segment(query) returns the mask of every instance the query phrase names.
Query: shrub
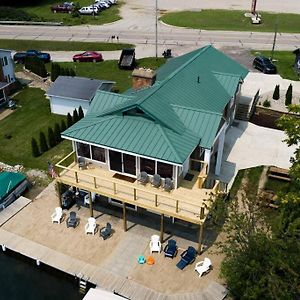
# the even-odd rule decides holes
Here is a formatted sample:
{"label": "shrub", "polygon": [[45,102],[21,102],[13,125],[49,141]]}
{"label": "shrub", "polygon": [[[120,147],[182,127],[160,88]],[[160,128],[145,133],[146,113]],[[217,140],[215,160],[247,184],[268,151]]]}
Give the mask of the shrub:
{"label": "shrub", "polygon": [[51,66],[51,81],[54,82],[56,80],[60,73],[60,68],[59,64],[55,63],[52,63]]}
{"label": "shrub", "polygon": [[267,108],[271,106],[271,104],[269,100],[267,99],[263,102],[263,106]]}
{"label": "shrub", "polygon": [[56,141],[53,129],[50,126],[48,129],[48,144],[50,148],[54,147],[56,145]]}
{"label": "shrub", "polygon": [[32,153],[33,157],[37,157],[41,154],[40,153],[37,142],[34,138],[32,138],[31,143]]}
{"label": "shrub", "polygon": [[78,110],[78,115],[80,121],[84,116],[84,113],[81,106],[80,106]]}
{"label": "shrub", "polygon": [[26,11],[16,8],[9,7],[5,7],[5,5],[7,5],[12,6],[14,2],[13,1],[9,1],[9,3],[5,4],[2,3],[3,0],[1,2],[0,16],[0,20],[3,21],[9,20],[20,21],[40,21],[40,18],[36,15],[28,13]]}
{"label": "shrub", "polygon": [[273,99],[275,100],[279,100],[280,96],[280,86],[278,85],[276,85],[273,93]]}
{"label": "shrub", "polygon": [[292,84],[290,84],[287,90],[285,100],[285,105],[287,106],[291,104],[292,102]]}
{"label": "shrub", "polygon": [[40,152],[41,154],[47,151],[48,149],[48,147],[46,139],[44,132],[40,132]]}
{"label": "shrub", "polygon": [[66,128],[66,124],[64,120],[61,121],[61,127],[60,125],[61,132],[65,131],[67,127]]}
{"label": "shrub", "polygon": [[60,143],[62,141],[61,134],[60,136],[61,129],[58,123],[55,123],[54,130],[54,135],[56,143],[56,144]]}
{"label": "shrub", "polygon": [[72,126],[73,122],[72,117],[70,113],[68,113],[67,118],[67,126],[68,128]]}
{"label": "shrub", "polygon": [[36,57],[26,57],[25,62],[25,68],[38,75],[44,78],[45,77],[47,76],[47,71],[45,65],[43,61]]}
{"label": "shrub", "polygon": [[79,121],[79,118],[78,113],[76,109],[74,109],[73,114],[73,124],[74,124]]}
{"label": "shrub", "polygon": [[70,68],[69,70],[70,72],[70,76],[74,77],[75,75],[76,77],[76,74],[74,70],[75,69]]}
{"label": "shrub", "polygon": [[54,81],[59,76],[76,76],[74,69],[70,68],[66,68],[62,67],[58,64],[56,63],[52,63],[51,74],[51,80]]}

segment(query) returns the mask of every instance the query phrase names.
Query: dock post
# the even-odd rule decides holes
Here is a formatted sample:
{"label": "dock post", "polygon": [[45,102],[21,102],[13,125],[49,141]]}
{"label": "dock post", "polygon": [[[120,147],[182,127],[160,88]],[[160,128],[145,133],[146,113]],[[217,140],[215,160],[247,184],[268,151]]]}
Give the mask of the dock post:
{"label": "dock post", "polygon": [[160,233],[160,242],[163,243],[164,231],[164,214],[161,214],[161,221],[160,228],[161,226]]}
{"label": "dock post", "polygon": [[198,254],[200,255],[202,251],[203,234],[204,226],[204,208],[202,205],[200,212],[200,222],[199,235],[198,250]]}
{"label": "dock post", "polygon": [[92,199],[92,195],[90,191],[89,194],[89,204],[90,212],[90,216],[93,217],[93,208]]}
{"label": "dock post", "polygon": [[124,201],[123,204],[123,220],[124,232],[128,231],[127,230],[127,226],[126,213],[126,205]]}
{"label": "dock post", "polygon": [[62,203],[61,194],[62,194],[61,191],[62,189],[61,188],[62,186],[60,182],[56,181],[56,190],[59,202],[59,207],[62,207]]}

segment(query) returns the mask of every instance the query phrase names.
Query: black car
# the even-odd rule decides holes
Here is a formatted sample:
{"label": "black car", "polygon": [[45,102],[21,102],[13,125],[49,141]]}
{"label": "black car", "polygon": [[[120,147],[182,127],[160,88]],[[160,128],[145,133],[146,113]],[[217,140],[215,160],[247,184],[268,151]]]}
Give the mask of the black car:
{"label": "black car", "polygon": [[269,74],[276,74],[277,72],[276,66],[274,65],[270,59],[263,56],[257,56],[253,61],[253,67],[259,70],[264,73]]}
{"label": "black car", "polygon": [[25,52],[17,52],[14,56],[13,58],[15,62],[22,63],[24,63],[26,58],[29,57],[36,57],[40,59],[41,60],[46,63],[50,62],[51,58],[49,53],[39,52],[41,51],[35,50],[28,50]]}

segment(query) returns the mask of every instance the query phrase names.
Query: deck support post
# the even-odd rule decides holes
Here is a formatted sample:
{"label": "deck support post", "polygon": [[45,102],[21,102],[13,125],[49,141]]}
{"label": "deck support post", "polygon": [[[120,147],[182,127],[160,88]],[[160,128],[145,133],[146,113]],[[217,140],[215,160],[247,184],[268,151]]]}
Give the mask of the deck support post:
{"label": "deck support post", "polygon": [[123,220],[124,232],[128,231],[127,230],[127,226],[126,213],[126,205],[124,201],[123,204]]}
{"label": "deck support post", "polygon": [[62,188],[61,190],[62,184],[60,182],[56,181],[56,186],[57,194],[59,202],[59,207],[62,207],[62,203],[61,194],[62,194],[61,192]]}
{"label": "deck support post", "polygon": [[164,214],[161,214],[161,218],[160,231],[160,242],[163,243],[164,233]]}
{"label": "deck support post", "polygon": [[92,199],[92,195],[90,191],[88,195],[89,195],[89,202],[90,216],[93,217],[93,208]]}
{"label": "deck support post", "polygon": [[199,235],[198,250],[198,255],[200,255],[202,251],[202,247],[203,235],[204,224],[202,222],[200,225],[199,231]]}

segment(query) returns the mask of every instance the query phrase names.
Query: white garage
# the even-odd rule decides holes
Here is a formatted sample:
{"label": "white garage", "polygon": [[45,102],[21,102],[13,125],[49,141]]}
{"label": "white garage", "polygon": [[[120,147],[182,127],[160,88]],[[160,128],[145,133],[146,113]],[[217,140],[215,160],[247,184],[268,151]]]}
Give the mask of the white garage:
{"label": "white garage", "polygon": [[51,112],[55,114],[63,115],[72,114],[75,108],[77,109],[81,106],[85,115],[93,98],[97,90],[111,91],[112,88],[115,82],[103,80],[99,80],[87,78],[79,77],[63,76],[59,76],[51,86],[46,94],[50,101]]}

